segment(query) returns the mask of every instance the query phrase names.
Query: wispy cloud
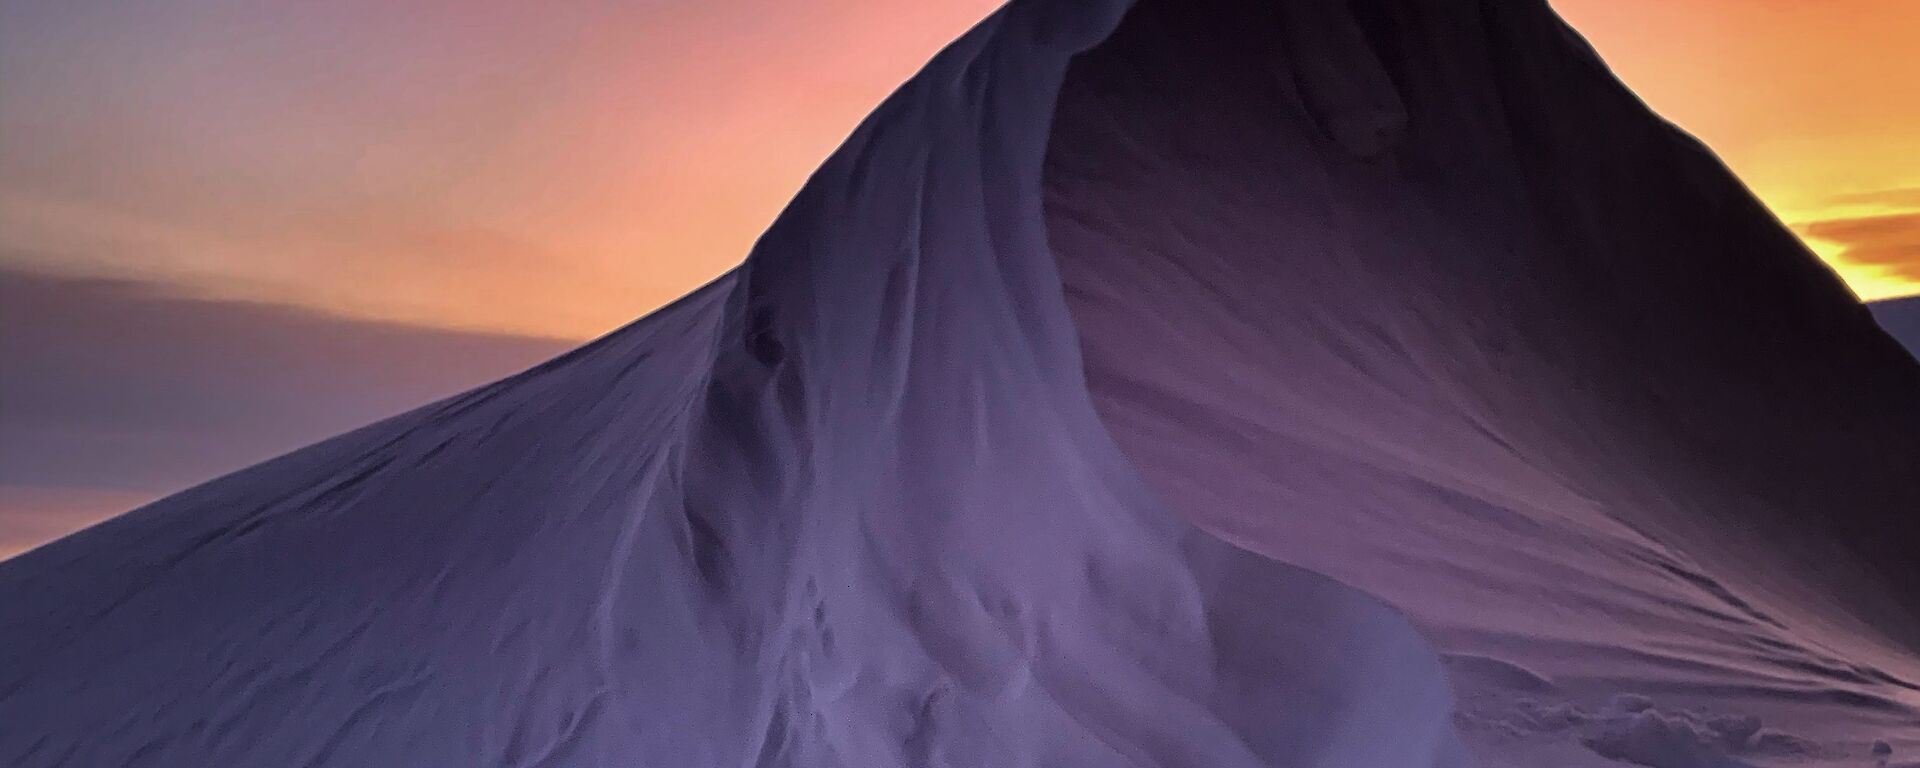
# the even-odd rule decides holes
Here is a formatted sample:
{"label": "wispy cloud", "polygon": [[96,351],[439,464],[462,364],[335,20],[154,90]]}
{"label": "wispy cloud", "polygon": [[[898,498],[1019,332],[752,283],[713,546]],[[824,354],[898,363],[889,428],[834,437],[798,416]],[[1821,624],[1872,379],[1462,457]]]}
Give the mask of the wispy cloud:
{"label": "wispy cloud", "polygon": [[[566,349],[572,342],[502,334],[476,333],[353,319],[279,305],[195,298],[158,283],[59,276],[9,267],[0,259],[0,444],[0,488],[66,489],[57,494],[0,496],[0,531],[16,546],[37,533],[87,521],[111,510],[85,509],[89,499],[120,506],[124,500],[172,491],[537,363]],[[27,506],[44,506],[43,514],[30,515]]]}
{"label": "wispy cloud", "polygon": [[1817,221],[1796,225],[1796,230],[1805,237],[1830,243],[1840,248],[1838,258],[1852,264],[1875,268],[1890,276],[1920,282],[1920,211]]}
{"label": "wispy cloud", "polygon": [[1883,207],[1893,209],[1920,209],[1920,187],[1913,187],[1840,194],[1831,196],[1828,200],[1834,205],[1847,206],[1853,205]]}

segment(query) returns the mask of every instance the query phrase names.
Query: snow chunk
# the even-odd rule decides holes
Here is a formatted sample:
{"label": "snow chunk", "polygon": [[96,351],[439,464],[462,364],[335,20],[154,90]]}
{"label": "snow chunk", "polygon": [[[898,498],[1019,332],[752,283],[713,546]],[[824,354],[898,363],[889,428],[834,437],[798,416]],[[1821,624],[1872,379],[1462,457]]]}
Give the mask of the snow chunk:
{"label": "snow chunk", "polygon": [[1760,718],[1749,715],[1708,713],[1695,710],[1663,710],[1648,696],[1626,692],[1612,698],[1604,710],[1590,720],[1591,729],[1582,742],[1601,757],[1657,768],[1745,768],[1750,765],[1731,755],[1755,754],[1776,757],[1808,757],[1820,753],[1816,744],[1792,734],[1764,729]]}
{"label": "snow chunk", "polygon": [[1610,709],[1618,712],[1631,713],[1637,713],[1644,712],[1652,708],[1654,702],[1648,697],[1643,695],[1631,693],[1624,693],[1614,696],[1609,705]]}
{"label": "snow chunk", "polygon": [[1522,699],[1516,703],[1519,718],[1517,724],[1531,732],[1556,732],[1588,724],[1593,718],[1592,714],[1574,705],[1568,704],[1545,704],[1530,700]]}
{"label": "snow chunk", "polygon": [[1650,708],[1605,721],[1598,733],[1588,738],[1586,744],[1600,756],[1658,768],[1724,768],[1737,765],[1715,747],[1716,738],[1685,717],[1668,714]]}

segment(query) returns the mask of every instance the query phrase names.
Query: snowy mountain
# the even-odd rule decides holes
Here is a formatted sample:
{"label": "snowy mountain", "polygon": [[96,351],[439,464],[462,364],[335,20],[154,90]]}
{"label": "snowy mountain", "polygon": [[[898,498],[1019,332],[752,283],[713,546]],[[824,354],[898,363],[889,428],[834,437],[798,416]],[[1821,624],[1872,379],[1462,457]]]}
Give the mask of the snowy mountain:
{"label": "snowy mountain", "polygon": [[1291,766],[1860,766],[1920,753],[1920,571],[1910,564],[1920,544],[1920,368],[1704,148],[1647,112],[1543,2],[1455,0],[1018,0],[955,43],[877,110],[825,164],[736,271],[639,322],[531,371],[230,475],[0,564],[0,763],[10,765]]}
{"label": "snowy mountain", "polygon": [[1868,306],[1885,331],[1898,341],[1910,352],[1920,358],[1920,296],[1876,302]]}

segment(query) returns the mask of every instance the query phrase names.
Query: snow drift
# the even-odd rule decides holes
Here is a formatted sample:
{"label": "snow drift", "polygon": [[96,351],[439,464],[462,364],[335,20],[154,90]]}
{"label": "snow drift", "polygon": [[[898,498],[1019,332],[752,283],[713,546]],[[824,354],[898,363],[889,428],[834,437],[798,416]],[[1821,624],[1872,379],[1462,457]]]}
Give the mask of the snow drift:
{"label": "snow drift", "polygon": [[803,189],[739,269],[667,308],[540,368],[215,481],[0,564],[0,763],[26,765],[1490,766],[1643,764],[1666,768],[1885,760],[1915,743],[1915,506],[1920,490],[1920,369],[1707,152],[1645,111],[1542,3],[1459,0],[1021,0],[960,39],[876,111]]}

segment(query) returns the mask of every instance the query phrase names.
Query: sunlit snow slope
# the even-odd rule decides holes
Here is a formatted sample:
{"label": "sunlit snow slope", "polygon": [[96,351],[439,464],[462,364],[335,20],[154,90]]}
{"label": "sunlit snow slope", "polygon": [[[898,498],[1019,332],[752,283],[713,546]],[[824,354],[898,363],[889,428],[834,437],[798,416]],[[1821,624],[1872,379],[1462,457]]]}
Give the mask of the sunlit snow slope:
{"label": "sunlit snow slope", "polygon": [[809,183],[738,270],[670,307],[543,367],[221,479],[0,564],[0,765],[367,765],[1488,767],[1870,765],[1920,757],[1916,505],[1920,496],[1920,369],[1706,151],[1644,110],[1542,2],[1519,0],[1020,0],[959,41],[879,109]]}

